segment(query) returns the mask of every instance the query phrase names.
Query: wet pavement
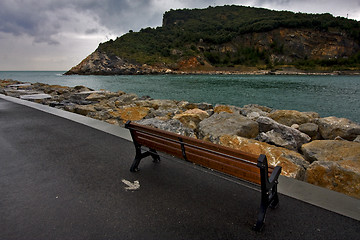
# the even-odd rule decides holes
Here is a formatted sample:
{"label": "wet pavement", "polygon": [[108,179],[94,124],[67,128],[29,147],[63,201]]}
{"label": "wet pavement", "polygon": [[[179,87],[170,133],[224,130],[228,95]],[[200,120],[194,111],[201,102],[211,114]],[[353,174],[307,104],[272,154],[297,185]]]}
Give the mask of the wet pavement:
{"label": "wet pavement", "polygon": [[[129,170],[134,154],[134,148],[132,142],[122,138],[64,118],[5,100],[0,98],[0,240],[44,239],[205,239],[357,239],[360,233],[360,221],[350,218],[281,194],[279,208],[268,212],[265,230],[261,233],[252,232],[251,227],[255,220],[260,201],[260,193],[256,187],[250,186],[240,181],[170,157],[164,158],[160,163],[154,164],[150,158],[142,160],[140,172],[132,173]],[[128,184],[139,182],[132,190],[127,190]]]}

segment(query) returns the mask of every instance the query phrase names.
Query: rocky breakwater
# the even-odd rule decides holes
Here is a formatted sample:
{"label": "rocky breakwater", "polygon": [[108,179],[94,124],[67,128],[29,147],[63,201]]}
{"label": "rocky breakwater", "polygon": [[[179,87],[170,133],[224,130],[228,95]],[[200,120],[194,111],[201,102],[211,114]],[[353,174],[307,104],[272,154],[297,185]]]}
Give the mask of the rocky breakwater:
{"label": "rocky breakwater", "polygon": [[226,105],[214,105],[207,103],[192,103],[184,101],[153,99],[147,96],[140,97],[135,94],[122,92],[95,91],[84,86],[69,87],[37,83],[33,84],[9,80],[0,80],[0,93],[33,101],[121,126],[128,120],[188,136],[208,141],[255,154],[266,154],[271,165],[279,165],[283,167],[283,175],[301,180],[347,194],[360,199],[360,125],[347,119],[334,117],[321,118],[316,112],[301,112],[293,110],[279,110],[253,104],[241,107]]}

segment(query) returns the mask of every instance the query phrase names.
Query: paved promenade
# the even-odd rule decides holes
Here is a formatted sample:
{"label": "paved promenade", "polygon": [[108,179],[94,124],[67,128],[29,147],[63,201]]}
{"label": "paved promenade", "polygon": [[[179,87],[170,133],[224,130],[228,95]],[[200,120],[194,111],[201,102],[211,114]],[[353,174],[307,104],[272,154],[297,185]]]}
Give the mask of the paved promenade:
{"label": "paved promenade", "polygon": [[[152,163],[151,159],[144,159],[140,166],[142,171],[133,174],[129,170],[134,154],[134,148],[127,130],[91,119],[43,106],[18,100],[12,101],[2,95],[0,99],[0,240],[113,239],[276,239],[358,239],[360,234],[360,201],[340,194],[317,188],[313,188],[304,183],[284,178],[280,178],[280,205],[278,209],[268,211],[266,225],[263,233],[256,233],[250,229],[255,220],[260,202],[260,193],[257,189],[237,180],[176,159],[164,159],[158,164]],[[326,206],[333,206],[332,211],[328,210]],[[137,190],[126,190],[129,186]]]}

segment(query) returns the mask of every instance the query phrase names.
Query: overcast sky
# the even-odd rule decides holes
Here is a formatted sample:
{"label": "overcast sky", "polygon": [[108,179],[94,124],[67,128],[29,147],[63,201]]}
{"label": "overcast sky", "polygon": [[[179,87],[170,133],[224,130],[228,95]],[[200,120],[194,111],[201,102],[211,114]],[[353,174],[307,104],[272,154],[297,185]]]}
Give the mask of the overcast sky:
{"label": "overcast sky", "polygon": [[171,1],[165,0],[0,0],[0,70],[68,70],[94,51],[100,43],[118,37],[131,30],[138,31],[142,28],[161,26],[163,13],[171,9],[194,8],[204,8],[211,6],[231,5],[232,4],[267,8],[277,10],[288,10],[296,12],[315,13],[330,13],[336,16],[348,17],[353,19],[360,20],[360,0],[240,0],[236,1],[218,0],[175,0]]}

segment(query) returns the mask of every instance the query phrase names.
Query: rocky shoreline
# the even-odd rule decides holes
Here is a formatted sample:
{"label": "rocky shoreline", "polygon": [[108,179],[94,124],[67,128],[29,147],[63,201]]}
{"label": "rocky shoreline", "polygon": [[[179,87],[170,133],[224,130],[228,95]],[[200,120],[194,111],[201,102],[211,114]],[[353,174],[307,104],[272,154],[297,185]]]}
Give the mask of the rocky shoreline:
{"label": "rocky shoreline", "polygon": [[165,74],[184,75],[190,74],[193,75],[312,75],[316,76],[341,75],[360,75],[360,70],[354,70],[328,71],[302,70],[288,66],[277,69],[270,69],[260,70],[256,68],[249,68],[240,70],[235,68],[219,68],[211,66],[203,68],[196,57],[194,57],[182,62],[182,67],[174,69],[170,68],[163,64],[158,64],[155,66],[144,64],[131,63],[114,55],[109,55],[103,52],[96,50],[77,65],[73,67],[68,71],[63,74],[66,75],[152,75],[150,74],[159,75]]}
{"label": "rocky shoreline", "polygon": [[339,71],[311,71],[289,70],[265,70],[243,71],[220,70],[205,71],[197,70],[190,70],[186,71],[163,71],[156,74],[164,74],[187,75],[292,75],[315,76],[332,76],[347,75],[351,76],[360,75],[359,71],[350,71],[345,70]]}
{"label": "rocky shoreline", "polygon": [[11,80],[0,80],[0,93],[10,96],[32,101],[79,114],[121,126],[128,120],[136,121],[140,123],[219,144],[248,152],[267,155],[270,164],[283,166],[283,175],[337,191],[360,199],[360,125],[345,118],[329,117],[321,118],[317,112],[301,112],[293,110],[279,110],[253,104],[241,107],[228,105],[212,105],[208,103],[193,103],[181,101],[153,99],[147,96],[141,98],[135,94],[122,92],[95,91],[84,86],[70,87],[37,83],[32,84]]}

